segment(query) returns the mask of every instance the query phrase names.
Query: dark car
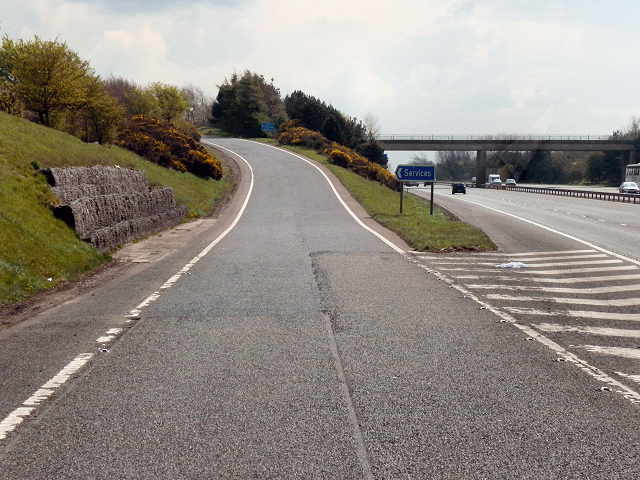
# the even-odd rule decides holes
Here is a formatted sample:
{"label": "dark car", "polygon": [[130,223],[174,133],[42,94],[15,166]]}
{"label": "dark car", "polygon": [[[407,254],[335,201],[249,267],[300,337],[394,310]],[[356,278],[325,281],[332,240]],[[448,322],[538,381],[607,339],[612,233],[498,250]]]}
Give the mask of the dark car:
{"label": "dark car", "polygon": [[452,186],[452,194],[459,193],[467,194],[466,193],[466,185],[463,183],[453,183]]}

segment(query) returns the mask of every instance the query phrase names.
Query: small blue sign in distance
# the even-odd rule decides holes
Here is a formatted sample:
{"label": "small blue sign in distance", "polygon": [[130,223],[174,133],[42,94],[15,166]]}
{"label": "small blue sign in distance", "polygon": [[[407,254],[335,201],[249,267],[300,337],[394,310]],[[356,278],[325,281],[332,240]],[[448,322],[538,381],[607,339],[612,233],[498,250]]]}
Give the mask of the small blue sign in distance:
{"label": "small blue sign in distance", "polygon": [[398,166],[395,172],[396,178],[400,181],[435,181],[435,166],[413,165],[398,165]]}
{"label": "small blue sign in distance", "polygon": [[275,130],[275,124],[273,123],[262,122],[262,131],[268,131],[270,132]]}

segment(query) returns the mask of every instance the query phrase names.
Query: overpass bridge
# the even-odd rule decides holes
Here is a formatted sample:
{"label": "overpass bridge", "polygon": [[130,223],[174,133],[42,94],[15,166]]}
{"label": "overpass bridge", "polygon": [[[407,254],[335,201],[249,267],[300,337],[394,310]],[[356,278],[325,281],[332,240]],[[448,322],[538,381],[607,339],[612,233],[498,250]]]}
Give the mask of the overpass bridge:
{"label": "overpass bridge", "polygon": [[613,136],[545,135],[487,135],[483,136],[443,135],[381,135],[377,140],[387,151],[476,151],[476,178],[477,184],[484,184],[486,177],[486,156],[488,151],[610,151],[621,152],[621,178],[624,179],[625,166],[636,162],[636,145],[634,139],[622,138]]}

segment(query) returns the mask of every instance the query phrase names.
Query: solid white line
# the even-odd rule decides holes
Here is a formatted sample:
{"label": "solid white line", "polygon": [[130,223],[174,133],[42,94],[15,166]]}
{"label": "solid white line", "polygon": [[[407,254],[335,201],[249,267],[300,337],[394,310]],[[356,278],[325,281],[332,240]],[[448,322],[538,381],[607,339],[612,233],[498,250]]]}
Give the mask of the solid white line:
{"label": "solid white line", "polygon": [[509,257],[538,256],[555,255],[568,255],[590,253],[594,252],[594,250],[588,250],[584,250],[548,251],[535,251],[515,253],[488,252],[482,252],[473,255],[475,256],[486,256]]}
{"label": "solid white line", "polygon": [[459,199],[459,201],[470,203],[490,210],[522,221],[559,235],[563,236],[596,250],[603,252],[620,259],[634,264],[640,266],[640,260],[636,260],[603,248],[574,236],[541,224],[510,213],[469,200],[463,199]]}
{"label": "solid white line", "polygon": [[[475,256],[475,258],[471,257],[446,257],[417,255],[418,258],[426,260],[438,261],[444,263],[476,264],[481,265],[494,265],[496,262],[501,261],[501,257],[497,256],[491,262],[487,262],[488,258],[483,256],[484,257]],[[522,262],[542,261],[557,260],[597,258],[607,258],[609,255],[602,253],[591,253],[593,254],[577,255],[570,255],[542,257],[529,257],[517,258],[517,261]]]}
{"label": "solid white line", "polygon": [[260,144],[277,150],[281,152],[289,154],[304,161],[318,170],[329,184],[333,192],[341,204],[358,224],[363,228],[373,234],[398,253],[403,254],[405,253],[405,251],[383,236],[363,223],[348,206],[339,194],[329,177],[319,167],[309,160],[297,154],[287,150],[280,149],[271,145],[259,143]]}

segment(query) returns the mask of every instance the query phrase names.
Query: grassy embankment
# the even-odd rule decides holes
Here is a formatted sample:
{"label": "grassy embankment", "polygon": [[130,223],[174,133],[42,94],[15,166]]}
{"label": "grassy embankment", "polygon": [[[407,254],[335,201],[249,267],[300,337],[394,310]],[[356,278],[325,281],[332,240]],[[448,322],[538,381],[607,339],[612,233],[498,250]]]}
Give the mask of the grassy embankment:
{"label": "grassy embankment", "polygon": [[82,241],[62,222],[54,218],[48,206],[56,201],[42,176],[36,173],[38,168],[101,165],[145,170],[151,187],[166,186],[173,188],[176,201],[188,206],[191,217],[205,216],[223,195],[229,183],[227,174],[219,181],[202,179],[188,173],[183,173],[161,167],[120,148],[84,143],[73,137],[0,112],[0,306],[14,303],[63,282],[76,279],[96,267],[108,262],[111,258]]}
{"label": "grassy embankment", "polygon": [[399,194],[378,183],[367,180],[346,169],[334,165],[328,162],[327,158],[307,148],[291,146],[284,146],[286,148],[313,159],[325,165],[333,172],[352,195],[376,221],[396,233],[415,249],[419,251],[445,252],[456,251],[480,251],[495,250],[497,246],[480,230],[463,222],[450,220],[436,205],[433,215],[430,215],[430,203],[415,195],[405,194],[403,200],[403,214],[399,212]]}
{"label": "grassy embankment", "polygon": [[[110,261],[109,255],[103,254],[81,240],[62,222],[54,218],[48,206],[55,201],[42,175],[37,174],[38,168],[53,167],[103,165],[145,170],[151,187],[168,186],[173,188],[176,202],[187,205],[192,217],[205,216],[223,195],[229,184],[228,170],[221,181],[204,180],[188,173],[182,173],[160,167],[120,148],[86,144],[73,137],[0,112],[0,306],[12,304],[63,282],[76,279],[91,270]],[[403,215],[398,212],[399,194],[374,182],[368,181],[346,170],[327,163],[326,158],[308,149],[292,149],[327,165],[375,219],[398,233],[417,250],[441,251],[462,250],[486,250],[495,248],[482,232],[461,222],[452,222],[437,209],[434,216],[429,216],[429,203],[412,195],[406,195]]]}

